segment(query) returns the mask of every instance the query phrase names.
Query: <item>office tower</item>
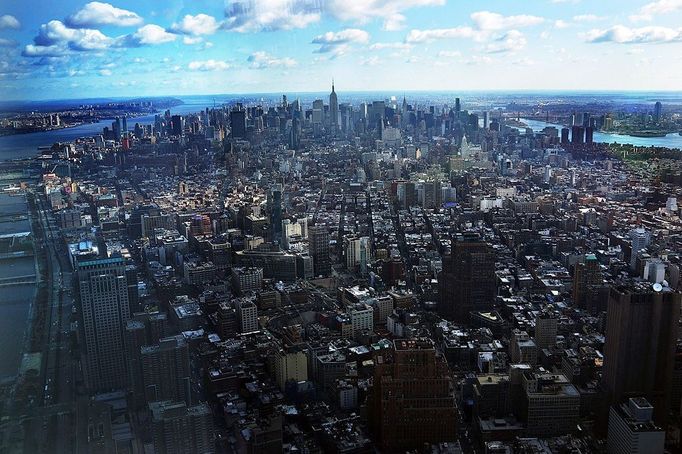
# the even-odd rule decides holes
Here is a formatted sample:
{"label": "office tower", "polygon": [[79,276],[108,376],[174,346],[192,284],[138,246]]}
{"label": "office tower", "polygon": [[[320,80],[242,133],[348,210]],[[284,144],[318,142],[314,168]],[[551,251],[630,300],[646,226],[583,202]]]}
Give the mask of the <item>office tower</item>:
{"label": "office tower", "polygon": [[234,138],[246,138],[246,111],[242,109],[236,108],[230,112],[230,118],[231,136]]}
{"label": "office tower", "polygon": [[556,344],[558,319],[554,313],[547,311],[543,311],[537,315],[535,323],[535,342],[538,348],[542,349],[547,348]]}
{"label": "office tower", "polygon": [[599,262],[594,254],[585,254],[584,261],[576,264],[573,279],[573,302],[576,307],[583,309],[587,309],[588,295],[591,287],[603,284],[603,279]]}
{"label": "office tower", "polygon": [[282,185],[278,183],[272,186],[268,194],[268,202],[270,213],[270,222],[272,237],[273,241],[281,239],[282,227]]}
{"label": "office tower", "polygon": [[570,132],[569,128],[562,128],[561,131],[561,144],[565,144],[569,143],[569,132]]}
{"label": "office tower", "polygon": [[438,277],[440,300],[438,311],[441,316],[463,322],[469,321],[469,312],[474,311],[488,310],[492,307],[496,293],[495,264],[495,254],[491,247],[476,236],[467,235],[466,237],[460,236],[453,242],[450,256],[443,259],[443,268]]}
{"label": "office tower", "polygon": [[299,146],[300,126],[300,122],[298,112],[294,112],[292,119],[292,123],[289,140],[289,149],[296,150]]}
{"label": "office tower", "polygon": [[671,394],[674,360],[682,295],[667,288],[652,287],[647,283],[612,288],[610,293],[607,314],[606,340],[604,350],[603,383],[608,403],[615,406],[625,398],[644,396],[654,407],[654,419],[658,424],[663,425],[668,412]]}
{"label": "office tower", "polygon": [[584,128],[590,126],[590,122],[591,118],[590,113],[585,112],[582,116],[582,123],[581,123]]}
{"label": "office tower", "polygon": [[461,112],[461,107],[460,98],[456,98],[455,101],[455,113],[457,113]]}
{"label": "office tower", "polygon": [[368,263],[370,252],[369,237],[361,237],[354,235],[349,235],[344,237],[344,251],[345,261],[347,269],[352,270],[358,266],[363,273]]}
{"label": "office tower", "polygon": [[217,328],[219,336],[224,340],[234,337],[239,331],[239,325],[238,316],[235,308],[227,302],[220,302],[217,312]]}
{"label": "office tower", "polygon": [[594,126],[589,126],[585,128],[585,143],[588,144],[594,143],[593,142],[594,130]]}
{"label": "office tower", "polygon": [[130,318],[125,263],[123,257],[99,258],[87,258],[76,261],[76,267],[86,349],[85,373],[87,386],[94,392],[107,391],[124,388],[127,383],[127,373],[124,343],[124,332],[127,320]]}
{"label": "office tower", "polygon": [[335,92],[334,83],[332,80],[332,90],[329,96],[330,131],[333,135],[337,134],[339,126],[339,108],[337,95]]}
{"label": "office tower", "polygon": [[637,262],[638,252],[646,248],[650,244],[651,236],[650,232],[643,228],[634,228],[629,233],[631,243],[630,269],[634,270],[636,269]]}
{"label": "office tower", "polygon": [[116,140],[118,143],[121,139],[122,134],[121,127],[121,121],[120,117],[116,117],[114,122],[112,122],[112,128],[115,142]]}
{"label": "office tower", "polygon": [[182,116],[178,115],[173,115],[171,118],[171,131],[172,135],[177,136],[182,136],[184,128],[184,119]]}
{"label": "office tower", "polygon": [[239,325],[240,333],[247,333],[257,331],[259,330],[259,326],[257,308],[253,301],[245,300],[236,300],[236,309]]}
{"label": "office tower", "polygon": [[210,453],[215,452],[214,432],[211,408],[206,403],[189,407],[183,402],[160,401],[148,404],[151,415],[152,434],[154,447],[154,452],[159,454]]}
{"label": "office tower", "polygon": [[454,441],[457,437],[457,414],[447,362],[436,350],[430,339],[420,338],[407,340],[395,340],[387,355],[379,358],[375,367],[373,387],[371,397],[372,422],[382,450],[386,452],[394,452],[422,448],[424,444]]}
{"label": "office tower", "polygon": [[483,114],[483,127],[484,129],[488,129],[489,125],[489,113],[488,111],[484,111]]}
{"label": "office tower", "polygon": [[315,225],[310,228],[309,235],[310,253],[313,259],[314,272],[315,276],[328,276],[331,272],[330,243],[330,235],[328,229],[323,225]]}
{"label": "office tower", "polygon": [[665,436],[665,430],[655,424],[652,419],[654,409],[644,397],[631,398],[626,402],[617,404],[610,407],[608,428],[607,449],[607,454],[660,454],[664,452]]}
{"label": "office tower", "polygon": [[122,119],[122,130],[123,134],[127,135],[128,129],[127,121],[127,117],[125,115]]}
{"label": "office tower", "polygon": [[662,106],[661,102],[656,102],[654,108],[654,122],[659,123],[661,119],[662,111]]}
{"label": "office tower", "polygon": [[165,400],[182,401],[189,405],[191,404],[191,374],[188,345],[183,336],[179,335],[161,339],[156,345],[143,346],[140,351],[144,391],[147,402]]}
{"label": "office tower", "polygon": [[582,126],[576,125],[571,127],[571,132],[572,130],[571,138],[571,142],[575,144],[580,144],[584,143],[584,129]]}

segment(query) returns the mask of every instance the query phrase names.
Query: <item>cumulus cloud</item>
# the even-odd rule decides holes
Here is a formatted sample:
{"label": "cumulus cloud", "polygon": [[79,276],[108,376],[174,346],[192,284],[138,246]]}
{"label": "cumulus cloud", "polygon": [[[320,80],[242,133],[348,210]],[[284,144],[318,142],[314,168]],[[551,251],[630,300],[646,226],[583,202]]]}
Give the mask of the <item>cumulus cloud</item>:
{"label": "cumulus cloud", "polygon": [[120,26],[134,26],[139,25],[144,21],[139,15],[131,11],[117,8],[110,4],[95,1],[88,3],[80,10],[66,19],[66,23],[70,26],[76,28],[95,28],[99,26],[109,25]]}
{"label": "cumulus cloud", "polygon": [[313,23],[319,22],[323,16],[343,21],[363,24],[376,19],[383,21],[383,29],[391,31],[402,29],[406,18],[404,12],[410,8],[429,6],[444,5],[446,0],[295,0],[229,0],[225,12],[226,20],[224,24],[225,28],[241,32],[250,32],[262,30],[286,30],[298,28],[304,28]]}
{"label": "cumulus cloud", "polygon": [[317,44],[321,46],[313,52],[317,53],[329,53],[334,58],[346,54],[351,48],[350,43],[367,43],[370,37],[369,33],[360,29],[345,29],[338,32],[328,32],[317,36],[312,40],[312,44]]}
{"label": "cumulus cloud", "polygon": [[19,44],[15,41],[10,39],[0,38],[0,47],[15,47]]}
{"label": "cumulus cloud", "polygon": [[360,23],[364,23],[372,19],[379,19],[383,20],[383,29],[391,31],[399,30],[404,27],[405,17],[403,13],[406,10],[411,8],[429,6],[440,6],[445,4],[445,0],[329,0],[328,5],[329,13],[336,18],[343,21],[352,21]]}
{"label": "cumulus cloud", "polygon": [[657,0],[641,7],[637,13],[630,16],[630,20],[634,22],[641,21],[651,21],[654,16],[670,13],[682,10],[682,0]]}
{"label": "cumulus cloud", "polygon": [[184,16],[182,20],[178,23],[173,23],[170,28],[170,31],[174,33],[190,35],[196,36],[213,34],[221,26],[214,17],[206,14],[198,14],[194,16],[188,14]]}
{"label": "cumulus cloud", "polygon": [[479,30],[486,31],[495,31],[526,27],[540,24],[544,22],[544,18],[531,15],[522,15],[504,16],[500,14],[487,11],[482,11],[471,14],[471,18]]}
{"label": "cumulus cloud", "polygon": [[638,28],[631,28],[621,25],[617,25],[607,29],[595,29],[591,30],[584,35],[587,42],[596,43],[610,42],[622,44],[657,43],[663,43],[678,42],[682,41],[682,28],[676,29],[659,26],[650,26]]}
{"label": "cumulus cloud", "polygon": [[262,51],[258,51],[251,54],[247,59],[253,69],[263,69],[277,67],[294,67],[297,63],[294,59],[287,57],[279,58]]}
{"label": "cumulus cloud", "polygon": [[154,24],[149,24],[140,28],[134,33],[126,36],[118,40],[117,45],[120,47],[140,47],[146,45],[153,45],[166,43],[174,41],[176,39],[177,35],[167,32],[164,28]]}
{"label": "cumulus cloud", "polygon": [[102,69],[98,71],[99,75],[104,76],[110,76],[112,75],[112,71],[109,69]]}
{"label": "cumulus cloud", "polygon": [[419,30],[414,29],[410,31],[405,39],[406,43],[417,43],[428,42],[439,39],[468,38],[474,38],[476,35],[476,31],[470,27],[456,27],[452,28]]}
{"label": "cumulus cloud", "polygon": [[10,15],[4,15],[0,16],[0,29],[19,29],[21,26],[20,22],[14,16]]}
{"label": "cumulus cloud", "polygon": [[487,11],[480,11],[471,14],[470,18],[474,22],[474,27],[468,26],[460,26],[452,28],[419,30],[411,30],[405,38],[405,42],[412,43],[428,42],[439,39],[452,39],[457,38],[472,39],[476,41],[484,42],[494,38],[500,39],[500,35],[505,36],[507,31],[515,29],[533,26],[543,23],[545,19],[537,16],[525,15],[504,16],[500,14]]}
{"label": "cumulus cloud", "polygon": [[264,30],[287,30],[306,27],[312,23],[318,22],[321,17],[321,10],[318,3],[314,0],[229,0],[225,10],[226,18],[223,25],[224,28],[238,32],[254,32]]}
{"label": "cumulus cloud", "polygon": [[338,44],[355,42],[358,43],[365,43],[369,41],[370,34],[365,31],[360,29],[347,29],[337,32],[327,32],[321,35],[316,36],[311,43],[318,44]]}
{"label": "cumulus cloud", "polygon": [[34,38],[33,43],[25,46],[22,55],[29,57],[50,57],[63,56],[73,52],[98,51],[110,48],[138,47],[159,44],[176,40],[176,35],[167,32],[160,26],[151,24],[141,27],[134,33],[113,38],[105,35],[98,30],[86,28],[70,28],[60,21],[53,20],[40,26],[38,33]]}
{"label": "cumulus cloud", "polygon": [[527,41],[524,35],[517,30],[511,30],[496,40],[485,47],[485,51],[488,53],[495,53],[514,52],[522,50],[527,45]]}
{"label": "cumulus cloud", "polygon": [[375,43],[369,46],[370,51],[371,50],[396,49],[399,50],[408,50],[413,47],[411,44],[402,42],[381,42],[379,43]]}
{"label": "cumulus cloud", "polygon": [[188,69],[194,71],[212,71],[225,70],[229,69],[230,65],[225,61],[217,60],[209,59],[211,60],[199,61],[193,61],[188,64]]}
{"label": "cumulus cloud", "polygon": [[185,36],[183,38],[183,43],[187,45],[192,45],[201,43],[203,41],[203,37]]}

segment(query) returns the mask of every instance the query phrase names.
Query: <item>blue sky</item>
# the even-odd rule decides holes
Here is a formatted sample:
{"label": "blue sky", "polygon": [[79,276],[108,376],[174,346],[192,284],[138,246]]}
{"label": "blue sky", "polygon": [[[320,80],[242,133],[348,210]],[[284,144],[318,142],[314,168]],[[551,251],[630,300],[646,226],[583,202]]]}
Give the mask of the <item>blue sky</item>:
{"label": "blue sky", "polygon": [[682,0],[479,0],[231,0],[225,1],[191,0],[89,2],[66,0],[31,0],[0,3],[0,92],[3,99],[40,99],[230,93],[327,91],[333,76],[338,90],[552,90],[682,90]]}

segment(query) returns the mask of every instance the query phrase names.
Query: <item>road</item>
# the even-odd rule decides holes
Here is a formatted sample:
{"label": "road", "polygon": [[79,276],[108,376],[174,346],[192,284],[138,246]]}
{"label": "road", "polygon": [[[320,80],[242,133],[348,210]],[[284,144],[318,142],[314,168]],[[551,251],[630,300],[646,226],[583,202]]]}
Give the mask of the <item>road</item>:
{"label": "road", "polygon": [[[71,272],[65,245],[62,240],[51,211],[42,196],[37,196],[39,219],[44,231],[47,251],[48,303],[49,311],[46,325],[49,329],[44,348],[43,368],[44,386],[43,404],[47,407],[56,404],[72,404],[75,399],[75,373],[77,364],[71,353],[70,325],[73,302],[71,295]],[[74,432],[67,418],[56,418],[57,426],[48,432],[49,445],[54,446],[57,452],[68,452],[73,450]]]}

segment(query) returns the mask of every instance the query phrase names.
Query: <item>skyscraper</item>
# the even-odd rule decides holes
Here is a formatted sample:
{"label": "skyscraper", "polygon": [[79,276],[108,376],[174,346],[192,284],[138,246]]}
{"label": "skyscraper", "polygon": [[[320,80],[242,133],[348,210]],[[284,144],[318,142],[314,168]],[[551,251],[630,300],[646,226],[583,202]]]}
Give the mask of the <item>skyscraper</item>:
{"label": "skyscraper", "polygon": [[235,109],[230,112],[230,118],[231,134],[233,138],[246,138],[246,111],[242,109]]}
{"label": "skyscraper", "polygon": [[339,124],[339,108],[337,95],[335,92],[334,82],[332,80],[332,90],[329,96],[330,120],[330,131],[334,136],[338,132]]}
{"label": "skyscraper", "polygon": [[569,132],[570,132],[569,128],[562,128],[561,131],[561,144],[565,144],[569,143]]}
{"label": "skyscraper", "polygon": [[129,317],[128,290],[125,269],[125,260],[121,257],[87,258],[76,262],[76,267],[86,349],[85,373],[87,386],[95,392],[125,388],[128,377],[125,358],[124,331]]}
{"label": "skyscraper", "polygon": [[394,452],[420,448],[426,443],[436,443],[456,440],[457,413],[453,394],[450,390],[451,385],[447,362],[436,350],[430,339],[420,338],[407,340],[395,340],[389,354],[378,359],[374,374],[374,382],[371,400],[372,422],[382,448],[387,452]]}
{"label": "skyscraper", "polygon": [[616,405],[628,397],[644,396],[654,407],[654,419],[659,425],[663,425],[668,412],[671,393],[673,370],[682,295],[667,288],[657,291],[661,287],[651,288],[648,283],[611,288],[607,313],[606,341],[604,350],[603,385],[609,404]]}
{"label": "skyscraper", "polygon": [[602,285],[603,280],[599,262],[594,254],[586,254],[583,262],[575,264],[575,268],[573,282],[573,303],[579,308],[587,309],[588,295],[590,286]]}
{"label": "skyscraper", "polygon": [[310,253],[313,259],[314,272],[315,276],[328,276],[331,272],[330,243],[330,235],[328,229],[323,225],[315,225],[310,228],[309,235]]}
{"label": "skyscraper", "polygon": [[178,115],[173,115],[171,118],[171,127],[172,135],[176,136],[180,136],[183,134],[184,126],[184,120],[182,116]]}
{"label": "skyscraper", "polygon": [[661,119],[662,111],[662,106],[661,102],[656,102],[654,108],[654,122],[659,123]]}
{"label": "skyscraper", "polygon": [[440,300],[437,311],[444,317],[463,322],[468,321],[470,312],[476,310],[487,310],[493,305],[496,292],[495,269],[495,254],[490,246],[475,235],[459,236],[453,243],[451,255],[443,259],[443,269],[438,276]]}
{"label": "skyscraper", "polygon": [[629,233],[631,244],[630,269],[635,270],[636,268],[638,252],[643,249],[644,249],[649,245],[651,238],[651,233],[643,228],[635,228],[637,229],[632,229]]}
{"label": "skyscraper", "polygon": [[191,405],[191,387],[190,378],[191,374],[188,345],[183,336],[179,335],[162,339],[155,345],[141,347],[141,366],[146,398],[148,402],[163,400],[184,401],[187,405]]}

